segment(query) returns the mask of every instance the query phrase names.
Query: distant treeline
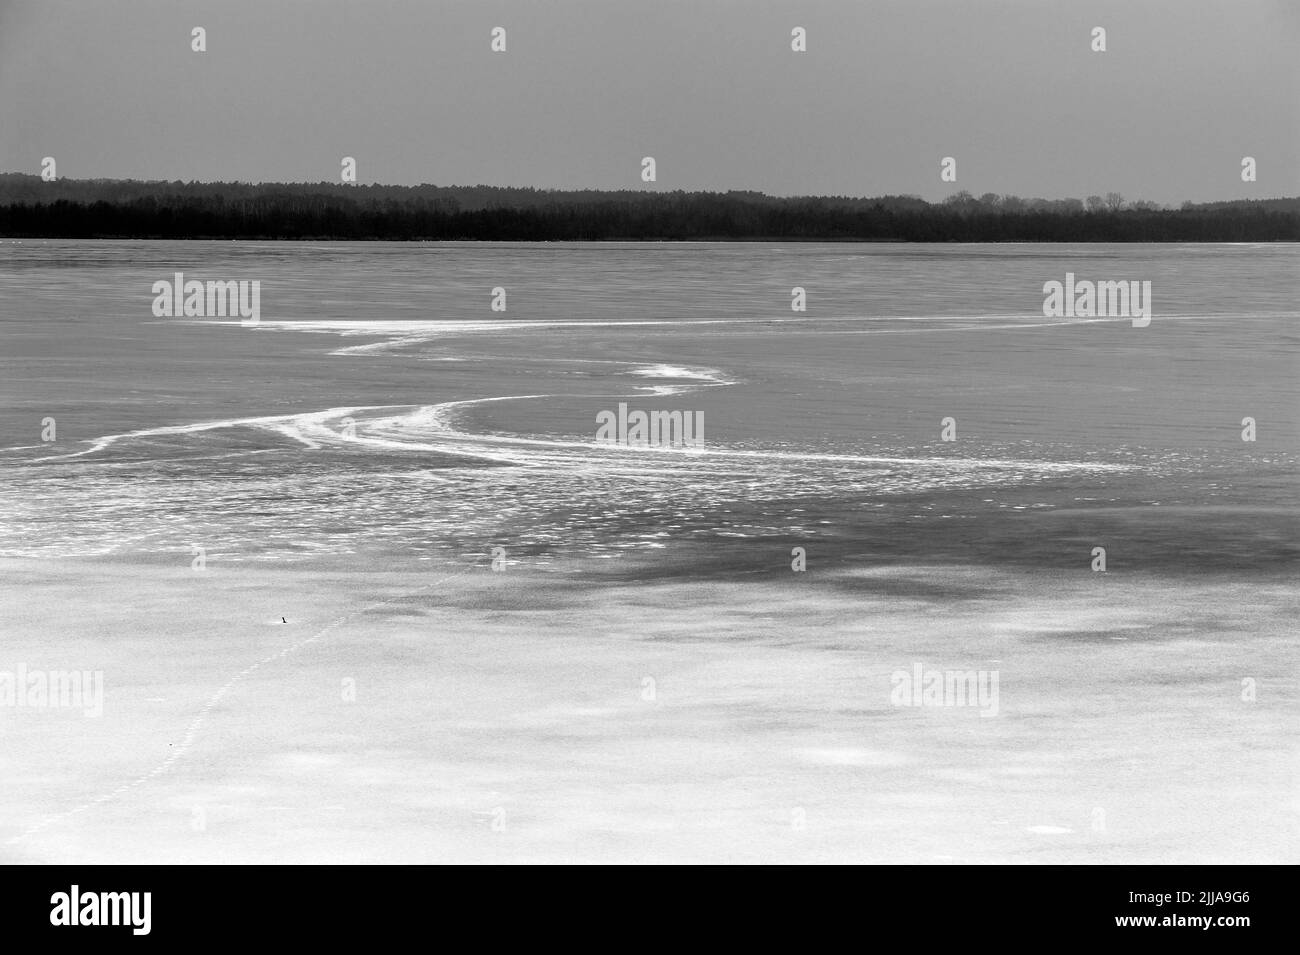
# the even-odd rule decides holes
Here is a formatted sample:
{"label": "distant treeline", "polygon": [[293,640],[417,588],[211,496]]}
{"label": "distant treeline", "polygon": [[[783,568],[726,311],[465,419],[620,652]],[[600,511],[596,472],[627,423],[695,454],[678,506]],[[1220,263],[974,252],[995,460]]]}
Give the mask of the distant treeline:
{"label": "distant treeline", "polygon": [[146,182],[98,180],[44,182],[38,175],[0,174],[0,235],[10,237],[326,239],[557,241],[580,240],[762,240],[1139,242],[1146,241],[1300,241],[1300,198],[1229,201],[1164,208],[1148,202],[1127,202],[1115,193],[1081,199],[1046,200],[961,192],[937,204],[913,196],[777,198],[754,192],[561,191],[494,187]]}

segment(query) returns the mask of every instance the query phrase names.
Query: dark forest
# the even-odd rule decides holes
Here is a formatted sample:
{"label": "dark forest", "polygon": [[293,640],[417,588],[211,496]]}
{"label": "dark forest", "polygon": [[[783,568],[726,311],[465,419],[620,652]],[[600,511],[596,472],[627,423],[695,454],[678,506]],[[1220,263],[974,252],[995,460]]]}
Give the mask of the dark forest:
{"label": "dark forest", "polygon": [[44,181],[36,175],[0,174],[0,236],[43,238],[187,238],[530,241],[725,240],[961,242],[1219,242],[1300,240],[1300,198],[1184,203],[1176,210],[1111,194],[1080,199],[1043,199],[960,192],[937,204],[913,196],[849,197],[773,197],[757,192],[565,191],[479,186],[201,183],[88,180]]}

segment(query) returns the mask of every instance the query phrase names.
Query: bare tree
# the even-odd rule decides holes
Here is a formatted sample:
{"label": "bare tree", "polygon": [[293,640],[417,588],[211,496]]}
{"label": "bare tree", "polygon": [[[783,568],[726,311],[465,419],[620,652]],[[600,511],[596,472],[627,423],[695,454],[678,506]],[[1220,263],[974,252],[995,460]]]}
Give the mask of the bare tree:
{"label": "bare tree", "polygon": [[1095,195],[1091,195],[1086,198],[1086,207],[1089,212],[1095,212],[1102,211],[1105,207],[1105,203],[1101,196]]}
{"label": "bare tree", "polygon": [[1108,192],[1105,197],[1105,203],[1108,209],[1113,212],[1118,211],[1124,206],[1124,200],[1121,194],[1117,192]]}

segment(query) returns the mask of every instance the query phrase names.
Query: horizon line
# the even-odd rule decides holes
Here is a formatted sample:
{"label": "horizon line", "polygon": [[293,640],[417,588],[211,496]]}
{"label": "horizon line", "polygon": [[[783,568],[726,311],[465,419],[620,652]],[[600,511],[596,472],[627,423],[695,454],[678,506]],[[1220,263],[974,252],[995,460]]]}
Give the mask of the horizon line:
{"label": "horizon line", "polygon": [[52,186],[62,183],[211,186],[308,186],[344,189],[380,188],[385,189],[487,189],[529,191],[543,193],[591,193],[615,195],[698,195],[729,196],[738,194],[777,200],[812,199],[834,199],[864,201],[884,199],[909,200],[932,206],[941,206],[964,195],[977,204],[987,196],[994,196],[997,201],[1010,198],[1026,201],[1062,202],[1073,200],[1083,202],[1090,197],[1105,198],[1112,194],[1122,197],[1125,209],[1111,211],[1132,211],[1132,203],[1146,203],[1160,210],[1176,210],[1180,204],[1203,205],[1222,203],[1243,203],[1300,199],[1300,194],[1194,200],[1186,199],[1177,204],[1157,202],[1139,197],[1126,197],[1114,190],[1099,194],[1049,196],[1025,196],[1015,193],[996,193],[991,190],[978,194],[963,188],[941,199],[931,200],[915,193],[882,193],[873,195],[840,193],[770,193],[757,189],[736,187],[723,190],[707,188],[685,188],[663,189],[629,187],[616,189],[580,186],[573,187],[480,183],[473,184],[422,182],[414,184],[373,182],[341,182],[328,180],[150,179],[111,177],[81,177],[61,176],[53,180],[46,180],[38,173],[0,170],[0,178],[13,177],[37,181]]}

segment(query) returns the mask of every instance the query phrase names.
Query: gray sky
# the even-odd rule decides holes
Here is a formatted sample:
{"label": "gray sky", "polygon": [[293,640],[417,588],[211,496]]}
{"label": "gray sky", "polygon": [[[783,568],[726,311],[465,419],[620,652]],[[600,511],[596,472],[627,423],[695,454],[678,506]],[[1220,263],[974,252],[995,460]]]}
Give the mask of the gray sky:
{"label": "gray sky", "polygon": [[[640,188],[640,157],[656,157],[659,189],[757,189],[781,195],[915,193],[934,200],[959,190],[1059,197],[1116,191],[1161,202],[1300,194],[1300,4],[1292,0],[897,0],[639,0],[206,0],[0,0],[0,171],[39,172],[42,156],[55,156],[60,177],[338,181],[341,157],[356,156],[360,182]],[[957,158],[957,183],[940,182],[939,163],[944,155]],[[790,51],[790,29],[808,30],[808,53]],[[490,30],[507,28],[507,53],[490,52]],[[1240,181],[1241,158],[1257,159],[1258,183]],[[207,53],[189,49],[193,26],[207,28]],[[1094,26],[1107,28],[1107,53],[1089,50]]]}

